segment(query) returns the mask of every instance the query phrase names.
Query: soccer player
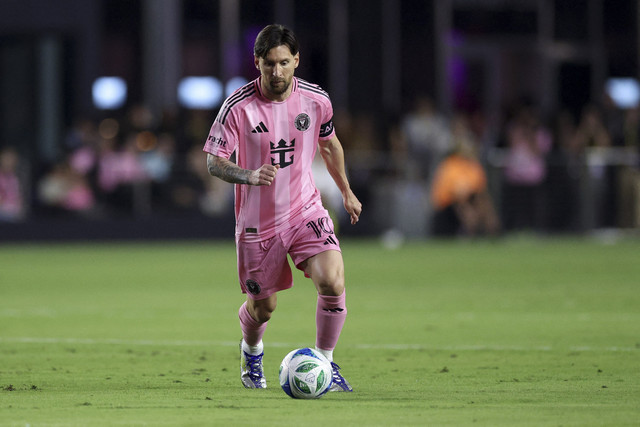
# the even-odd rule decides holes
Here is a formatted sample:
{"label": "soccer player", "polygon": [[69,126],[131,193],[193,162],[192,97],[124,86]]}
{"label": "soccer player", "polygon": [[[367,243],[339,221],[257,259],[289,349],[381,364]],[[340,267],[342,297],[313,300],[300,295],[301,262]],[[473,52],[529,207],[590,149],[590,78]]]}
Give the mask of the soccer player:
{"label": "soccer player", "polygon": [[[331,361],[333,370],[332,391],[352,391],[352,387],[340,374],[338,365],[333,362],[333,354],[346,318],[344,267],[339,242],[327,210],[323,206],[312,176],[312,162],[318,148],[330,174],[341,192],[344,205],[352,224],[358,223],[362,205],[351,189],[345,171],[343,149],[336,135],[332,121],[333,110],[329,95],[320,87],[293,76],[300,59],[298,42],[293,32],[282,25],[267,25],[257,36],[254,46],[254,62],[261,76],[239,89],[225,100],[212,126],[204,148],[207,153],[207,166],[210,174],[235,185],[236,238],[238,269],[241,289],[248,297],[238,311],[243,338],[241,342],[241,381],[246,388],[267,388],[263,370],[263,335],[277,303],[277,292],[293,286],[292,273],[287,260],[288,254],[296,267],[312,280],[318,292],[316,315],[316,348]],[[235,163],[229,159],[235,152]]]}

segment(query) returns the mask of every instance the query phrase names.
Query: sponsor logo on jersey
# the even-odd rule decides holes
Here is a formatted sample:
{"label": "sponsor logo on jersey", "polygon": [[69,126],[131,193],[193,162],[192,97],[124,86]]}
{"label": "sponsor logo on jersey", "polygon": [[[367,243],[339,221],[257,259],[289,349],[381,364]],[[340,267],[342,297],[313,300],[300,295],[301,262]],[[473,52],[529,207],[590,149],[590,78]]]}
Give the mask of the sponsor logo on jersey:
{"label": "sponsor logo on jersey", "polygon": [[208,140],[212,142],[212,143],[222,147],[226,147],[227,145],[227,141],[219,137],[216,137],[212,135],[208,135]]}
{"label": "sponsor logo on jersey", "polygon": [[292,153],[295,149],[295,138],[288,144],[283,138],[276,144],[270,142],[271,149],[270,153],[276,157],[272,156],[271,161],[272,165],[279,165],[282,169],[292,164],[294,160],[294,156]]}

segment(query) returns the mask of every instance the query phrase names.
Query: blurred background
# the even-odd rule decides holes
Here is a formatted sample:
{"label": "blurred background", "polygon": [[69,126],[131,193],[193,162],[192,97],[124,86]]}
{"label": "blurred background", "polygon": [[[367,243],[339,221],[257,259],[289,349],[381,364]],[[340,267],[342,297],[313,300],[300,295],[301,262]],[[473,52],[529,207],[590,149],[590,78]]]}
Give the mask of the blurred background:
{"label": "blurred background", "polygon": [[233,234],[233,186],[208,176],[202,146],[223,99],[239,86],[257,77],[252,54],[253,40],[263,26],[277,21],[294,29],[301,43],[301,63],[296,75],[322,86],[332,96],[337,134],[344,146],[351,185],[365,206],[362,221],[355,227],[348,226],[334,185],[319,166],[315,176],[342,235],[383,236],[390,241],[463,236],[497,236],[511,233],[582,234],[601,230],[630,231],[640,228],[640,89],[638,77],[640,1],[627,0],[0,0],[0,241],[125,238],[231,238]]}

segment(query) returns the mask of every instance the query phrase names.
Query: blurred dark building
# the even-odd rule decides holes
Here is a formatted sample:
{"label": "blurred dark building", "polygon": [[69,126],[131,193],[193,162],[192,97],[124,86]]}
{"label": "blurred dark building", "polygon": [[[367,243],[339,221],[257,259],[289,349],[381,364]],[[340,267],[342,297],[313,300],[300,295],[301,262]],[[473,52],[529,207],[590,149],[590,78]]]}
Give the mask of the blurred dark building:
{"label": "blurred dark building", "polygon": [[3,0],[0,6],[1,140],[5,143],[19,141],[25,151],[47,157],[56,155],[56,136],[77,116],[93,112],[91,84],[99,75],[122,76],[129,85],[129,103],[146,103],[160,109],[176,107],[175,88],[178,78],[188,75],[215,75],[223,80],[237,74],[249,79],[255,77],[250,49],[256,32],[266,23],[281,22],[294,28],[302,41],[302,65],[298,73],[330,90],[337,107],[356,113],[398,113],[409,106],[415,95],[434,95],[443,109],[455,108],[497,110],[517,97],[535,97],[549,111],[562,104],[574,108],[596,98],[606,76],[637,76],[637,2],[630,0],[609,1],[597,0],[437,0],[323,0]]}
{"label": "blurred dark building", "polygon": [[[638,1],[629,0],[135,0],[1,0],[0,5],[0,146],[14,146],[29,162],[33,180],[40,165],[54,162],[62,155],[64,134],[80,118],[100,119],[125,114],[133,105],[146,105],[157,117],[167,113],[182,119],[185,109],[177,100],[177,83],[185,76],[215,76],[224,83],[237,75],[249,81],[257,76],[252,59],[253,40],[262,26],[276,21],[295,30],[302,46],[299,76],[319,84],[330,92],[337,115],[346,112],[353,118],[365,117],[372,121],[367,149],[383,153],[388,149],[387,128],[410,109],[418,97],[431,97],[440,111],[448,115],[460,111],[472,114],[479,111],[486,122],[489,145],[500,146],[500,135],[510,108],[524,100],[538,108],[546,120],[565,109],[577,118],[586,103],[602,103],[604,82],[610,77],[638,77]],[[97,110],[92,99],[92,84],[100,76],[118,76],[127,83],[127,103],[115,111]],[[212,121],[217,108],[202,112],[206,121]],[[365,163],[363,168],[376,169],[384,160]],[[363,146],[346,146],[348,151],[357,153]]]}

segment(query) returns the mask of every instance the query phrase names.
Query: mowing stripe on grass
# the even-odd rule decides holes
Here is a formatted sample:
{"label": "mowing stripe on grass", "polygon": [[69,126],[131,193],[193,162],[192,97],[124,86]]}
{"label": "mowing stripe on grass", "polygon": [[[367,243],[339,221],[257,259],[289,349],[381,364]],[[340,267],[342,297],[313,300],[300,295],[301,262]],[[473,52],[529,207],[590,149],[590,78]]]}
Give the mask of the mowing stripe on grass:
{"label": "mowing stripe on grass", "polygon": [[[618,346],[608,347],[580,346],[570,346],[563,348],[548,346],[524,346],[502,345],[470,345],[448,346],[434,346],[415,344],[345,344],[341,347],[363,350],[418,350],[441,351],[545,351],[564,350],[582,352],[640,352],[640,348],[634,347],[622,347]],[[0,337],[0,343],[53,344],[115,345],[163,346],[188,347],[237,347],[239,341],[209,341],[187,340],[134,340],[112,339],[70,338],[17,337]],[[296,343],[268,342],[268,347],[294,348],[305,344]]]}

